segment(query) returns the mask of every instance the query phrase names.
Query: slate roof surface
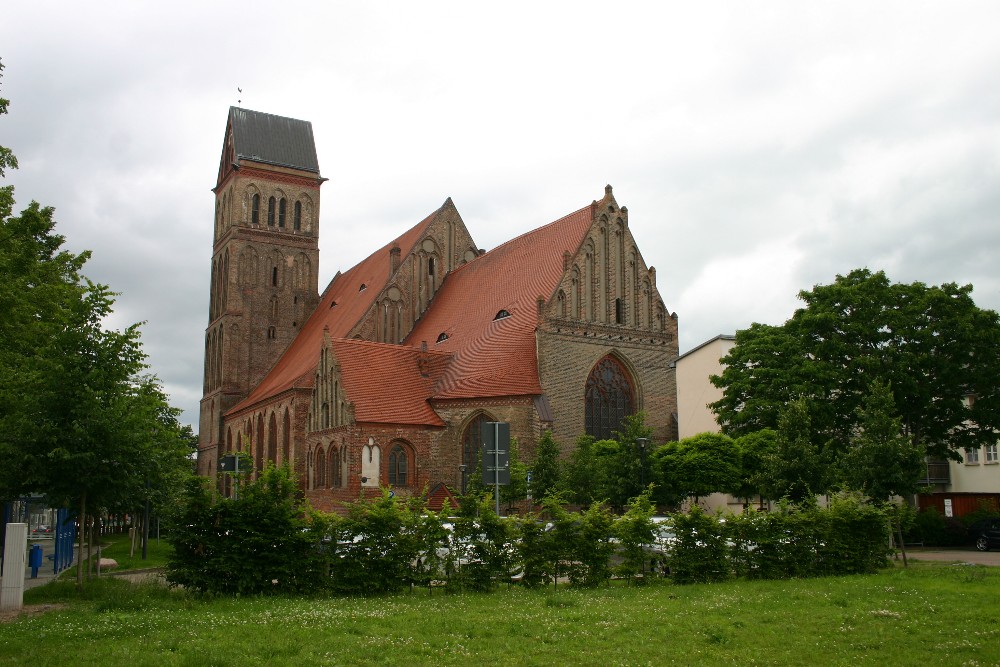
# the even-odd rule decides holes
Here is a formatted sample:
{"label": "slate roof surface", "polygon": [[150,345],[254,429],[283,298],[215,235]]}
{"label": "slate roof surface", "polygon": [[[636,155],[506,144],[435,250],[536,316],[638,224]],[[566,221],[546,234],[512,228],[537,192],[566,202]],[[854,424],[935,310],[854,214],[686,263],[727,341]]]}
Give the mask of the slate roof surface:
{"label": "slate roof surface", "polygon": [[[433,398],[441,399],[535,395],[542,394],[538,373],[535,331],[538,324],[537,297],[550,300],[564,273],[563,252],[575,255],[593,221],[593,207],[589,205],[561,219],[511,240],[450,273],[436,294],[431,306],[403,343],[415,346],[426,340],[431,349],[453,353],[455,358],[440,382]],[[501,310],[508,311],[509,317],[494,319]],[[449,338],[436,343],[442,332]]]}
{"label": "slate roof surface", "polygon": [[[261,382],[246,399],[230,410],[237,411],[293,387],[313,387],[314,375],[324,340],[324,329],[332,339],[345,338],[363,317],[387,283],[390,275],[390,250],[394,244],[399,244],[402,258],[410,253],[441,209],[437,210],[397,239],[384,246],[346,272],[335,277],[328,286],[315,310],[302,327],[296,338]],[[367,289],[361,290],[363,284]]]}
{"label": "slate roof surface", "polygon": [[278,166],[290,167],[319,174],[319,169],[311,122],[254,111],[237,107],[230,107],[230,114],[234,138],[234,149],[238,158],[248,159]]}

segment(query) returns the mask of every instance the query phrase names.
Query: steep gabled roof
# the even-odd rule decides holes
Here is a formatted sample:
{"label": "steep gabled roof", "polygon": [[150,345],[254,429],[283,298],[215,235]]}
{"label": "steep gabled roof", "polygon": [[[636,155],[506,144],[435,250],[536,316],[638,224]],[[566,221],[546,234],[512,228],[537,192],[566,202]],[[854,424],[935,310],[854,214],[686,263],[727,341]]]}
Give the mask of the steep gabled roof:
{"label": "steep gabled roof", "polygon": [[[432,349],[454,354],[454,359],[441,381],[434,397],[440,399],[533,395],[542,393],[538,372],[535,333],[539,318],[537,300],[540,295],[548,302],[564,274],[564,252],[575,254],[593,222],[593,207],[589,205],[572,214],[512,240],[479,257],[449,274],[427,311],[404,342],[415,346],[425,340]],[[437,343],[442,333],[448,338]],[[497,319],[502,310],[508,314]]]}
{"label": "steep gabled roof", "polygon": [[331,341],[331,347],[340,367],[342,384],[349,400],[354,404],[354,421],[359,422],[442,426],[446,425],[428,404],[436,383],[449,363],[451,355],[435,351],[426,351],[406,346],[357,340],[337,339]]}
{"label": "steep gabled roof", "polygon": [[409,254],[444,205],[397,239],[384,246],[343,274],[338,274],[329,284],[318,305],[288,348],[261,382],[246,399],[234,407],[231,412],[243,409],[293,387],[313,387],[313,377],[323,344],[325,329],[331,338],[345,338],[365,315],[390,279],[390,249],[395,245],[399,246],[403,255]]}
{"label": "steep gabled roof", "polygon": [[305,121],[234,107],[230,107],[230,122],[232,126],[235,155],[237,159],[246,159],[278,166],[289,167],[319,174],[319,169],[311,123]]}

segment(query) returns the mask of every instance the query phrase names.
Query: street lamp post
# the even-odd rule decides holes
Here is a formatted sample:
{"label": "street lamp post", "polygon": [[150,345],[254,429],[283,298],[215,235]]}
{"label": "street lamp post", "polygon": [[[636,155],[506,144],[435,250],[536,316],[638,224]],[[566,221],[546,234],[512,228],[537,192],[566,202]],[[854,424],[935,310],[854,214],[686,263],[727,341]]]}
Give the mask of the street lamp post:
{"label": "street lamp post", "polygon": [[461,491],[464,496],[466,492],[467,470],[467,464],[460,464],[461,478]]}

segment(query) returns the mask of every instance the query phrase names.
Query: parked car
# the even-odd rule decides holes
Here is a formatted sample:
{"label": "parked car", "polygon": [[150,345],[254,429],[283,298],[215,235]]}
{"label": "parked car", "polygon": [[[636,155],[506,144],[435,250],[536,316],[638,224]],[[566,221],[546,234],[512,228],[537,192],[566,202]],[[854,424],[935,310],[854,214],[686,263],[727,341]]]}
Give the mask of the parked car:
{"label": "parked car", "polygon": [[47,535],[51,534],[51,527],[47,525],[41,524],[34,528],[33,533],[35,535]]}
{"label": "parked car", "polygon": [[976,548],[980,551],[987,551],[991,548],[995,548],[1000,547],[1000,518],[992,518],[978,521],[971,526],[969,530],[975,542]]}

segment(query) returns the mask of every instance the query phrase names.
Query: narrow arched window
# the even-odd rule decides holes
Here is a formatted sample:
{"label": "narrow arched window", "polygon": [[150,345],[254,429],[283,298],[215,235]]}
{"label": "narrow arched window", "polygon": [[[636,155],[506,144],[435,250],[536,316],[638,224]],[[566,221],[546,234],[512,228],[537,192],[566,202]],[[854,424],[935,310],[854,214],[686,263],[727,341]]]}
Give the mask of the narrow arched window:
{"label": "narrow arched window", "polygon": [[606,356],[594,367],[587,379],[585,391],[585,432],[599,440],[612,438],[614,433],[620,431],[625,417],[635,413],[635,393],[627,372],[620,362],[612,356]]}
{"label": "narrow arched window", "polygon": [[251,220],[252,224],[257,225],[259,224],[260,208],[260,194],[254,194],[252,198],[251,215]]}
{"label": "narrow arched window", "polygon": [[396,445],[390,452],[388,463],[389,467],[388,476],[390,486],[407,486],[408,461],[405,449],[400,445]]}
{"label": "narrow arched window", "polygon": [[271,196],[268,201],[268,226],[274,226],[275,222],[275,208],[276,202],[275,197]]}
{"label": "narrow arched window", "polygon": [[294,207],[294,216],[293,223],[295,231],[301,231],[302,205],[300,201],[296,201]]}
{"label": "narrow arched window", "polygon": [[316,453],[314,470],[315,482],[315,488],[321,489],[326,487],[326,470],[325,455],[322,449],[318,449]]}
{"label": "narrow arched window", "polygon": [[278,224],[279,228],[285,228],[286,212],[286,200],[283,196],[278,203]]}
{"label": "narrow arched window", "polygon": [[473,467],[479,464],[480,456],[480,450],[483,443],[482,431],[486,422],[495,421],[485,414],[479,414],[468,425],[463,434],[463,453],[462,464],[468,466],[468,475],[474,474]]}
{"label": "narrow arched window", "polygon": [[341,485],[341,459],[339,451],[336,447],[332,447],[329,453],[329,463],[330,467],[329,486],[332,488],[339,488]]}

